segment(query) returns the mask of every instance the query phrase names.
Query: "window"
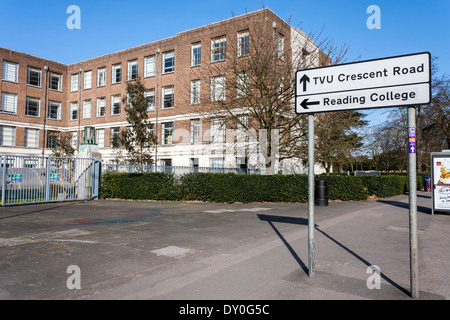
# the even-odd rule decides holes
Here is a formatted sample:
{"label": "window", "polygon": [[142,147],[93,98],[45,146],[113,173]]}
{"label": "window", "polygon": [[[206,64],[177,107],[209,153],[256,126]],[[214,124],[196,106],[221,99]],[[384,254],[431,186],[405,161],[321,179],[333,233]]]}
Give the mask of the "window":
{"label": "window", "polygon": [[173,86],[167,86],[162,88],[162,93],[163,101],[162,109],[174,108],[174,93]]}
{"label": "window", "polygon": [[106,86],[106,67],[102,67],[104,68],[99,68],[97,72],[97,87]]}
{"label": "window", "polygon": [[147,110],[148,111],[154,111],[155,109],[155,89],[152,89],[145,91],[144,96],[147,100],[148,105]]}
{"label": "window", "polygon": [[225,93],[225,84],[226,80],[224,75],[213,77],[211,79],[211,89],[210,87],[211,100],[212,102],[219,101],[225,101],[226,96]]}
{"label": "window", "polygon": [[237,133],[237,141],[240,142],[247,142],[249,141],[248,130],[248,116],[246,115],[240,115],[238,116]]}
{"label": "window", "polygon": [[91,118],[91,100],[84,100],[83,103],[83,119],[87,119]]}
{"label": "window", "polygon": [[56,131],[48,131],[47,138],[47,148],[53,149],[58,147],[59,141],[60,133]]}
{"label": "window", "polygon": [[115,95],[111,97],[111,115],[120,115],[121,109],[121,96],[119,95]]}
{"label": "window", "polygon": [[92,87],[92,71],[88,71],[84,72],[84,89],[91,89]]}
{"label": "window", "polygon": [[49,101],[48,106],[48,119],[61,120],[61,102],[51,101]]}
{"label": "window", "polygon": [[39,138],[39,131],[40,130],[36,129],[25,128],[25,144],[24,146],[28,148],[38,148]]}
{"label": "window", "polygon": [[38,98],[31,97],[27,97],[26,104],[26,115],[28,116],[39,117],[40,115],[40,99]]}
{"label": "window", "polygon": [[1,112],[15,114],[17,114],[17,94],[3,92],[2,95],[1,108]]}
{"label": "window", "polygon": [[279,34],[278,37],[278,58],[282,59],[283,61],[284,57],[284,36],[281,34]]}
{"label": "window", "polygon": [[111,146],[112,148],[116,148],[119,147],[120,141],[120,127],[115,127],[111,128]]}
{"label": "window", "polygon": [[224,142],[225,140],[225,120],[222,116],[217,118],[212,118],[211,121],[211,128],[210,133],[211,131],[211,142],[214,143]]}
{"label": "window", "polygon": [[148,77],[155,76],[155,55],[151,55],[144,58],[144,77]]}
{"label": "window", "polygon": [[236,90],[237,94],[237,98],[242,98],[247,96],[248,91],[248,87],[249,79],[248,72],[237,73],[237,80],[236,84],[237,84]]}
{"label": "window", "polygon": [[62,90],[62,75],[57,73],[50,72],[49,88],[53,90],[60,91]]}
{"label": "window", "polygon": [[137,79],[138,75],[138,60],[136,59],[137,60],[128,61],[128,71],[127,80],[133,80]]}
{"label": "window", "polygon": [[212,168],[216,168],[223,169],[224,167],[224,158],[210,158],[210,167]]}
{"label": "window", "polygon": [[96,116],[99,117],[104,117],[106,113],[106,98],[104,97],[100,97],[102,98],[97,98],[97,109]]}
{"label": "window", "polygon": [[175,71],[174,70],[174,61],[175,57],[174,54],[174,50],[170,50],[172,51],[164,52],[163,55],[163,73],[167,73]]}
{"label": "window", "polygon": [[221,61],[225,59],[226,55],[226,36],[220,36],[222,37],[215,38],[211,40],[211,62]]}
{"label": "window", "polygon": [[0,126],[0,145],[3,146],[15,146],[15,127],[7,126]]}
{"label": "window", "polygon": [[3,61],[2,76],[2,80],[4,80],[14,82],[18,82],[18,71],[19,67],[18,63],[11,62],[7,61]]}
{"label": "window", "polygon": [[79,83],[79,74],[72,74],[71,77],[71,92],[75,92],[78,91]]}
{"label": "window", "polygon": [[196,79],[198,80],[192,80],[191,83],[191,90],[190,103],[194,105],[195,104],[199,104],[200,102],[200,80]]}
{"label": "window", "polygon": [[75,149],[77,148],[78,140],[77,142],[78,133],[75,131],[71,132],[69,132],[70,142],[70,146]]}
{"label": "window", "polygon": [[197,43],[191,44],[191,66],[199,66],[201,63],[201,43],[199,42]]}
{"label": "window", "polygon": [[238,50],[237,55],[239,57],[245,56],[249,54],[249,34],[248,30],[246,30],[244,31],[238,32],[237,37],[237,42],[238,40],[237,46]]}
{"label": "window", "polygon": [[40,87],[41,85],[41,69],[32,67],[28,67],[27,72],[27,84],[30,85]]}
{"label": "window", "polygon": [[190,141],[192,144],[201,142],[200,141],[200,119],[192,119],[190,125]]}
{"label": "window", "polygon": [[70,105],[70,113],[69,118],[70,120],[74,120],[78,119],[78,102],[72,102]]}
{"label": "window", "polygon": [[120,83],[121,81],[121,64],[117,64],[112,66],[112,84]]}
{"label": "window", "polygon": [[99,148],[104,148],[104,147],[105,129],[97,129],[96,132],[96,143],[98,144]]}
{"label": "window", "polygon": [[162,144],[165,145],[172,144],[173,142],[173,122],[169,122],[167,123],[162,123]]}

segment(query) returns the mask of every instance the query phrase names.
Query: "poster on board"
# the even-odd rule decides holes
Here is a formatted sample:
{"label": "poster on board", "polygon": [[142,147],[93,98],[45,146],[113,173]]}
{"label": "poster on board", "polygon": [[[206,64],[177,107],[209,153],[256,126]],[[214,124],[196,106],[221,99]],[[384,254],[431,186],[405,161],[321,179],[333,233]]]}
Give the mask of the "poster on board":
{"label": "poster on board", "polygon": [[438,211],[450,212],[450,152],[444,152],[440,153],[431,153],[432,175],[432,183],[433,212]]}

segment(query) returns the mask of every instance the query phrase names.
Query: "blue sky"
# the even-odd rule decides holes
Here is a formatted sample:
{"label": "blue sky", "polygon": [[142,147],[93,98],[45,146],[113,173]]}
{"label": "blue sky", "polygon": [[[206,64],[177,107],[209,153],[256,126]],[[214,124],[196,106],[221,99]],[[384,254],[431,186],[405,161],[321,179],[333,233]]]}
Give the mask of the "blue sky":
{"label": "blue sky", "polygon": [[[389,0],[323,0],[319,1],[289,0],[187,0],[181,1],[95,0],[53,0],[41,1],[0,0],[0,46],[64,63],[72,63],[172,36],[179,32],[232,17],[233,13],[237,15],[267,7],[286,20],[290,19],[291,24],[299,27],[307,33],[320,31],[324,27],[324,36],[331,38],[338,44],[345,44],[349,46],[348,61],[352,61],[359,56],[363,60],[426,51],[438,58],[439,74],[450,74],[450,28],[448,24],[450,16],[450,1],[446,0]],[[381,30],[369,30],[366,26],[366,22],[370,15],[365,12],[370,5],[377,5],[381,10]],[[71,30],[67,28],[66,22],[70,15],[66,11],[69,5],[78,5],[81,10],[81,30]],[[375,122],[384,120],[380,116],[386,109],[367,111]]]}

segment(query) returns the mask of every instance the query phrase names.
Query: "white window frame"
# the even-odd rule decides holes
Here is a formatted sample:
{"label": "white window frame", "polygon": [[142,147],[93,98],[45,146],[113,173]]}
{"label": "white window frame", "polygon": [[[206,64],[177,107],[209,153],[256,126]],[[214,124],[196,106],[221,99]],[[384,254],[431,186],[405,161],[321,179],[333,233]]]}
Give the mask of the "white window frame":
{"label": "white window frame", "polygon": [[[41,86],[42,70],[39,68],[28,66],[27,69],[27,85],[28,85],[41,88]],[[38,74],[38,80],[37,78],[38,85],[30,83],[31,79],[31,73],[34,72]]]}
{"label": "white window frame", "polygon": [[25,136],[24,147],[29,148],[38,148],[39,146],[39,129],[25,128]]}
{"label": "white window frame", "polygon": [[149,55],[144,58],[144,78],[151,77],[155,76],[156,66],[156,64],[155,55]]}
{"label": "white window frame", "polygon": [[225,118],[223,117],[214,117],[216,118],[211,118],[210,139],[211,143],[221,143],[225,142]]}
{"label": "white window frame", "polygon": [[190,103],[191,105],[195,105],[200,104],[200,100],[201,84],[200,79],[196,79],[191,81]]}
{"label": "white window frame", "polygon": [[[49,81],[49,90],[57,91],[61,92],[62,90],[62,83],[63,75],[59,73],[54,72],[50,72]],[[57,87],[56,89],[52,87],[53,85],[54,80],[52,79],[57,79]]]}
{"label": "white window frame", "polygon": [[107,77],[106,71],[106,67],[102,67],[97,69],[97,87],[102,87],[106,86],[106,75]]}
{"label": "white window frame", "polygon": [[193,144],[200,143],[201,125],[201,121],[198,117],[197,119],[191,119],[190,124],[190,143]]}
{"label": "white window frame", "polygon": [[[77,120],[79,115],[78,108],[78,102],[72,102],[71,101],[70,106],[69,120]],[[74,110],[76,113],[76,117],[74,117]]]}
{"label": "white window frame", "polygon": [[92,101],[89,99],[83,101],[83,112],[82,119],[90,119],[92,114]]}
{"label": "white window frame", "polygon": [[[162,87],[162,101],[161,109],[170,109],[174,108],[174,86],[172,85],[168,86],[166,86]],[[165,107],[166,95],[169,96],[171,95],[171,100],[172,102],[170,107]]]}
{"label": "white window frame", "polygon": [[[222,36],[211,39],[211,62],[215,62],[224,61],[226,58],[226,36],[224,35]],[[217,49],[214,48],[218,47],[217,48]]]}
{"label": "white window frame", "polygon": [[[114,84],[121,83],[122,75],[122,65],[123,64],[120,63],[112,65],[112,74],[111,83]],[[117,81],[117,75],[119,72],[119,81]]]}
{"label": "white window frame", "polygon": [[13,93],[3,92],[2,91],[1,102],[1,112],[4,113],[13,114],[17,114],[17,103],[18,95]]}
{"label": "white window frame", "polygon": [[83,87],[85,90],[88,89],[92,89],[92,70],[89,70],[84,72],[83,81]]}
{"label": "white window frame", "polygon": [[11,61],[3,60],[2,69],[2,80],[12,82],[18,83],[19,68],[19,64]]}
{"label": "white window frame", "polygon": [[[138,77],[138,59],[132,59],[134,60],[129,60],[127,64],[127,81],[129,81],[136,80]],[[133,68],[135,66],[136,73],[134,76],[133,72]]]}
{"label": "white window frame", "polygon": [[[34,117],[40,117],[40,98],[33,97],[27,96],[26,99],[26,103],[25,116]],[[37,103],[37,115],[29,114],[29,110],[30,102],[31,100],[35,100],[33,101]]]}
{"label": "white window frame", "polygon": [[71,92],[77,92],[79,89],[79,75],[78,73],[76,74],[72,74],[71,77]]}
{"label": "white window frame", "polygon": [[99,97],[98,99],[97,97],[96,112],[96,117],[105,117],[106,115],[106,97]]}
{"label": "white window frame", "polygon": [[278,36],[278,58],[282,60],[284,60],[285,41],[285,38],[283,34],[279,33]]}
{"label": "white window frame", "polygon": [[[16,127],[12,126],[0,126],[0,146],[8,146],[12,147],[15,146],[16,134]],[[10,134],[7,136],[8,140],[5,139],[5,135],[6,133]],[[9,142],[5,144],[5,140]]]}
{"label": "white window frame", "polygon": [[152,89],[147,90],[144,92],[144,96],[146,99],[147,97],[149,102],[148,104],[147,111],[154,111],[155,109],[155,90],[153,87]]}
{"label": "white window frame", "polygon": [[248,47],[250,46],[249,39],[249,30],[244,30],[237,33],[237,57],[241,57],[249,55],[250,48]]}
{"label": "white window frame", "polygon": [[221,101],[225,101],[226,99],[226,79],[225,75],[218,75],[220,76],[211,77],[210,93],[211,101],[214,102]]}
{"label": "white window frame", "polygon": [[[162,74],[171,73],[175,71],[175,52],[174,50],[170,50],[163,53],[162,68]],[[167,61],[169,65],[167,68],[166,65],[166,61]],[[171,61],[171,66],[170,64]]]}
{"label": "white window frame", "polygon": [[169,145],[173,144],[173,122],[164,122],[166,123],[162,123],[161,127],[162,133],[162,141],[161,141],[163,145]]}
{"label": "white window frame", "polygon": [[101,129],[96,129],[96,143],[100,149],[105,147],[105,129],[103,128]]}
{"label": "white window frame", "polygon": [[120,143],[119,138],[120,140],[120,127],[111,127],[110,132],[110,144],[111,148],[113,148],[115,136],[117,136],[116,140],[117,139],[118,139],[117,142]]}
{"label": "white window frame", "polygon": [[[201,42],[196,42],[198,43],[192,43],[191,46],[191,67],[200,66],[201,64]],[[197,50],[198,48],[198,52]]]}
{"label": "white window frame", "polygon": [[[58,101],[49,101],[48,104],[48,114],[47,118],[53,120],[61,120],[61,109],[62,103]],[[51,107],[56,107],[56,118],[52,117],[53,115],[54,114],[50,112]]]}
{"label": "white window frame", "polygon": [[69,131],[70,140],[70,144],[72,148],[76,149],[78,142],[78,132],[76,131],[71,131],[70,133]]}
{"label": "white window frame", "polygon": [[[120,115],[121,113],[121,95],[119,94],[120,95],[115,95],[111,96],[111,115]],[[118,113],[114,112],[116,108],[115,107],[117,103],[118,105]]]}

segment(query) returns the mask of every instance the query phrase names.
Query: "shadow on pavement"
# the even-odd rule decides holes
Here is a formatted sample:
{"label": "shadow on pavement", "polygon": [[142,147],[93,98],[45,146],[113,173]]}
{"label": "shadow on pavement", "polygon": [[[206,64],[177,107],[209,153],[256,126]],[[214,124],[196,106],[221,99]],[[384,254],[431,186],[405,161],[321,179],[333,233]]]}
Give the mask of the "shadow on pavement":
{"label": "shadow on pavement", "polygon": [[[386,200],[377,200],[377,202],[394,206],[402,208],[409,209],[409,203],[402,202],[398,201]],[[419,212],[432,215],[432,212],[431,208],[422,206],[417,206],[417,212]]]}
{"label": "shadow on pavement", "polygon": [[[279,216],[268,215],[262,214],[257,214],[258,218],[262,221],[267,221],[274,231],[284,244],[306,274],[308,274],[308,268],[305,264],[275,226],[273,222],[287,223],[308,226],[308,220],[304,218],[300,218]],[[345,250],[359,260],[369,267],[373,264],[371,263],[343,244],[338,241],[332,237],[324,231],[319,229],[316,223],[315,229],[322,234],[327,238]],[[410,292],[406,289],[399,285],[387,276],[382,273],[380,275],[383,279],[406,295],[410,296]],[[397,202],[401,204],[401,202]],[[393,202],[397,201],[390,201]]]}

